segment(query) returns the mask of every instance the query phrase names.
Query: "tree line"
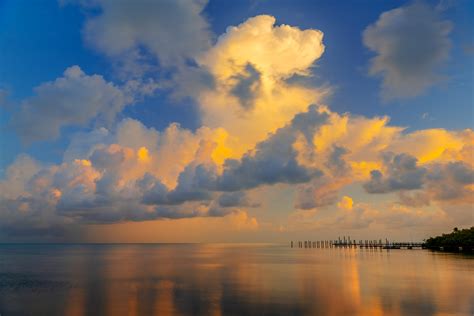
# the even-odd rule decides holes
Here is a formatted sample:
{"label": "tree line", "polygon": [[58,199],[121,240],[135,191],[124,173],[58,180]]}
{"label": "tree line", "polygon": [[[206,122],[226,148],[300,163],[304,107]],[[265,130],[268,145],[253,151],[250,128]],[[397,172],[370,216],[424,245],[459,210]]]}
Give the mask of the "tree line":
{"label": "tree line", "polygon": [[474,227],[463,229],[458,229],[456,226],[451,233],[443,234],[439,236],[433,237],[428,238],[425,242],[425,247],[429,249],[440,249],[442,246],[444,250],[458,250],[461,246],[463,251],[474,251]]}

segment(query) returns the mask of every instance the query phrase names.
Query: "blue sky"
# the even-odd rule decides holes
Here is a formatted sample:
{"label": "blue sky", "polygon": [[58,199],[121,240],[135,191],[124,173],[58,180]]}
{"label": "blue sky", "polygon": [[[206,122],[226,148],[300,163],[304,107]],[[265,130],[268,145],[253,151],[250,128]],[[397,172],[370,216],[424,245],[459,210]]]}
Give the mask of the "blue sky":
{"label": "blue sky", "polygon": [[[136,151],[137,159],[168,155],[160,149],[177,122],[179,136],[169,142],[202,137],[218,144],[211,156],[219,171],[237,177],[239,168],[254,168],[249,160],[270,158],[267,147],[285,139],[276,131],[285,125],[291,133],[298,129],[291,119],[298,114],[312,116],[305,100],[328,105],[335,134],[345,112],[356,128],[376,135],[370,151],[380,142],[387,145],[382,149],[412,156],[424,168],[440,168],[440,163],[452,163],[455,156],[469,166],[463,157],[470,147],[469,131],[474,127],[474,35],[474,3],[466,0],[416,1],[293,1],[223,0],[171,2],[166,1],[133,3],[126,1],[26,1],[0,0],[0,125],[0,177],[7,187],[10,180],[7,169],[25,153],[44,168],[68,164],[68,154],[80,153],[76,161],[85,161],[83,167],[92,165],[103,178],[105,173],[94,165],[100,147],[115,153],[112,142]],[[273,218],[289,229],[300,210],[311,210],[316,219],[336,208],[343,194],[350,195],[344,201],[360,199],[378,207],[394,200],[429,196],[437,201],[436,192],[412,191],[436,187],[431,183],[394,188],[366,171],[354,170],[367,165],[379,169],[388,178],[391,166],[410,158],[367,158],[364,147],[350,148],[350,136],[342,137],[326,148],[342,147],[341,153],[353,157],[346,161],[354,173],[363,172],[356,184],[347,184],[338,177],[316,180],[311,172],[292,178],[285,172],[298,172],[302,170],[281,170],[259,179],[242,180],[236,194],[223,197],[250,208],[248,217],[271,222]],[[227,48],[248,36],[246,27],[264,28],[265,18],[255,21],[250,18],[259,16],[272,17],[277,21],[270,29],[278,41],[280,25],[289,25],[293,36],[304,36],[306,30],[320,30],[294,41],[302,55],[286,61],[277,54],[264,57],[246,56],[245,52],[266,39],[262,37],[253,42],[242,42],[239,53]],[[259,189],[288,198],[279,211],[277,200],[270,202],[276,213],[254,213],[250,196],[259,201],[262,194]],[[192,161],[187,158],[175,165],[183,174],[171,181],[152,168],[146,170],[170,189],[201,161],[196,157]],[[61,83],[77,80],[89,91],[71,91],[53,96]],[[82,119],[82,112],[58,101],[63,97],[80,107],[82,100],[89,100],[84,111],[94,113]],[[212,206],[221,196],[213,191],[200,193],[211,206],[206,215],[213,214]],[[122,129],[133,135],[140,129],[140,135],[133,145],[119,137]],[[181,210],[161,211],[159,203],[154,206],[163,217],[181,218]],[[318,195],[320,187],[332,184],[337,187],[330,197]],[[428,213],[444,212],[445,205],[427,202]],[[244,96],[227,89],[237,81],[247,90]],[[324,49],[312,49],[307,41],[321,42],[317,32],[322,32]],[[244,113],[234,102],[248,102],[255,113]],[[268,79],[273,92],[265,97],[258,93]],[[301,193],[307,191],[328,202],[310,201]],[[417,151],[415,143],[421,140],[434,148]],[[334,161],[325,163],[321,170],[333,163],[342,164],[340,157],[327,154]],[[355,202],[353,208],[368,216],[367,207]],[[170,196],[165,204],[188,203],[188,197],[176,201]],[[242,68],[229,75],[232,58]],[[285,106],[295,92],[295,107],[288,111]],[[226,159],[239,161],[235,171],[225,163]],[[248,64],[256,71],[257,81],[248,76]],[[160,143],[155,152],[149,140],[149,136]],[[54,129],[48,129],[48,121],[59,126],[57,136]],[[269,117],[258,115],[266,103]],[[249,150],[263,154],[248,157],[243,154]],[[98,140],[93,137],[105,131],[108,136]],[[219,192],[228,190],[223,177]],[[142,173],[132,183],[138,183],[147,177]],[[378,57],[382,71],[373,66]],[[280,188],[281,183],[299,185]],[[227,144],[219,148],[222,136]],[[287,211],[294,205],[296,215]],[[79,139],[84,142],[81,148],[76,146]],[[56,118],[55,110],[65,116]],[[73,100],[63,94],[73,93]],[[381,187],[374,189],[376,179]],[[124,176],[120,183],[131,180]],[[113,18],[121,15],[126,21]],[[300,142],[296,136],[293,147]]]}

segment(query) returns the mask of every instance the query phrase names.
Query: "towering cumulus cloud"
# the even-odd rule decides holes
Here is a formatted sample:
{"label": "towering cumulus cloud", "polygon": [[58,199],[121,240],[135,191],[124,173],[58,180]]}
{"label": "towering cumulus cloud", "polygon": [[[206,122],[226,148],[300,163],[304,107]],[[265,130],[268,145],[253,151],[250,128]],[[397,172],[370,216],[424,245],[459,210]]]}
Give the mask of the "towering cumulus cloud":
{"label": "towering cumulus cloud", "polygon": [[212,74],[216,83],[214,89],[201,91],[197,97],[201,108],[203,124],[213,127],[225,127],[241,146],[236,148],[238,155],[251,148],[259,141],[262,141],[269,132],[273,132],[287,123],[296,114],[306,110],[309,105],[320,101],[327,91],[288,83],[288,79],[296,75],[311,76],[311,68],[324,52],[323,33],[318,30],[304,30],[288,25],[275,25],[276,21],[272,16],[261,15],[250,19],[237,26],[228,28],[225,34],[221,35],[213,47],[199,56],[198,63]]}
{"label": "towering cumulus cloud", "polygon": [[384,12],[375,23],[367,27],[363,35],[363,39],[366,46],[377,54],[371,61],[370,75],[381,75],[383,79],[383,95],[387,98],[410,97],[420,94],[427,88],[439,81],[440,77],[437,73],[438,68],[442,62],[446,60],[449,54],[451,43],[448,36],[452,28],[451,22],[442,19],[437,11],[428,5],[420,2],[411,5]]}
{"label": "towering cumulus cloud", "polygon": [[[408,131],[403,127],[391,125],[389,117],[369,117],[335,112],[323,102],[331,89],[311,86],[291,78],[312,75],[313,68],[325,51],[322,31],[279,24],[273,16],[259,15],[230,28],[213,42],[202,12],[205,1],[101,1],[83,2],[85,10],[92,9],[83,29],[85,41],[125,68],[128,59],[134,69],[122,69],[135,79],[115,84],[98,75],[88,75],[77,66],[70,67],[56,80],[38,85],[33,96],[24,100],[10,122],[25,142],[51,140],[59,136],[63,127],[82,127],[81,131],[72,136],[59,164],[43,163],[22,154],[9,166],[0,182],[0,232],[11,235],[44,234],[59,236],[78,228],[95,231],[150,221],[165,231],[178,226],[184,232],[194,225],[210,228],[224,224],[222,231],[285,231],[337,227],[342,229],[395,228],[405,225],[455,225],[469,217],[474,187],[474,131],[435,129]],[[379,20],[364,32],[364,42],[377,53],[370,72],[384,75],[384,91],[389,96],[409,96],[417,94],[436,81],[435,68],[447,55],[449,47],[447,36],[451,26],[427,5],[417,4],[383,13]],[[138,120],[124,117],[123,107],[138,101],[144,92],[137,88],[157,63],[171,73],[165,84],[174,83],[173,98],[181,92],[194,100],[199,108],[202,126],[190,131],[173,122],[161,130],[146,126]],[[213,83],[202,85],[198,82],[203,74]],[[140,59],[145,55],[155,59],[156,64]],[[169,20],[177,27],[170,30]]]}

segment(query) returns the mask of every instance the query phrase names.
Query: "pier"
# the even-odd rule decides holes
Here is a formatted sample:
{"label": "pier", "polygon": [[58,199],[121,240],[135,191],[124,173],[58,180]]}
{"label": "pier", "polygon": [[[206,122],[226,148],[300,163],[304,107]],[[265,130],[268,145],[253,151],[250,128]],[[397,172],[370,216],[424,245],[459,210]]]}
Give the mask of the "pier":
{"label": "pier", "polygon": [[378,249],[425,249],[424,244],[419,242],[401,242],[389,241],[388,239],[382,240],[383,239],[373,240],[359,240],[351,239],[350,236],[343,236],[342,238],[340,237],[336,240],[320,240],[291,241],[291,248],[355,248]]}

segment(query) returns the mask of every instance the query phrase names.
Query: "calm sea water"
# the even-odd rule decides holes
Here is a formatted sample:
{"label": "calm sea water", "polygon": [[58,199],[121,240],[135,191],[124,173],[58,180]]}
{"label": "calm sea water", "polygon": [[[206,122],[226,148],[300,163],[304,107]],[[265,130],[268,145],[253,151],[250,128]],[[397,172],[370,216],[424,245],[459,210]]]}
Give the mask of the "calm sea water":
{"label": "calm sea water", "polygon": [[438,253],[422,250],[294,249],[280,245],[233,245],[223,244],[179,245],[173,244],[123,245],[0,245],[0,316],[19,315],[169,315],[176,314],[229,315],[474,315],[474,258],[465,255]]}

